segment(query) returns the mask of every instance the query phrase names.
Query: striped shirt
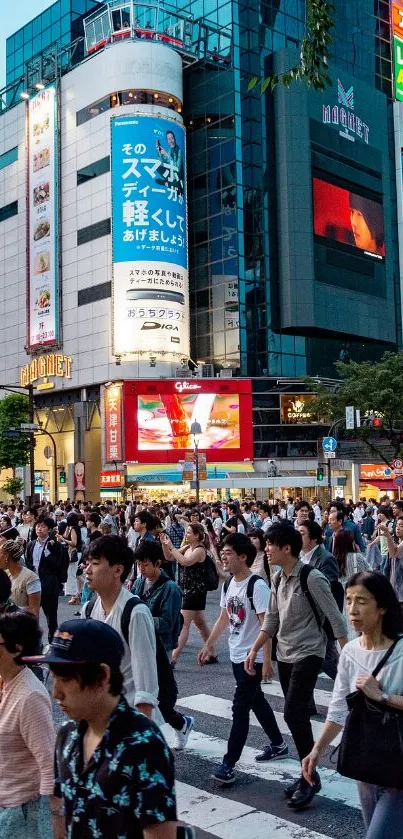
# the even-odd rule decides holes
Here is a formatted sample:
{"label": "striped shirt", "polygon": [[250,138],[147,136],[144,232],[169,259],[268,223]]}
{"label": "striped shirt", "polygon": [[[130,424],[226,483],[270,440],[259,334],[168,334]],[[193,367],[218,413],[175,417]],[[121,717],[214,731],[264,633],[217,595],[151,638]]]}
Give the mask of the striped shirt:
{"label": "striped shirt", "polygon": [[46,689],[29,668],[24,667],[12,681],[4,685],[1,693],[0,708],[0,807],[18,807],[40,795],[47,796],[53,794],[54,784],[54,750],[56,737],[52,717],[51,702]]}

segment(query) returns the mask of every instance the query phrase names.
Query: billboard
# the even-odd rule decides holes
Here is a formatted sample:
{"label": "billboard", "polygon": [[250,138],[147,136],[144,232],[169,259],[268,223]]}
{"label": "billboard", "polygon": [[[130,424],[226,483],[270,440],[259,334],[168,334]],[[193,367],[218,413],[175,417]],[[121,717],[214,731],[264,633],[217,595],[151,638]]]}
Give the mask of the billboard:
{"label": "billboard", "polygon": [[206,455],[208,462],[235,461],[253,457],[252,433],[252,401],[250,380],[206,380],[185,381],[161,380],[124,382],[124,414],[125,452],[126,460],[147,463],[165,462],[172,463],[187,459],[187,454],[194,449],[194,441],[190,430],[193,422],[198,422],[202,428],[198,440],[199,451]]}
{"label": "billboard", "polygon": [[59,339],[59,277],[58,254],[58,165],[57,142],[57,94],[55,86],[50,86],[33,97],[27,105],[28,123],[28,318],[28,344],[30,349],[57,343]]}
{"label": "billboard", "polygon": [[189,312],[188,279],[185,130],[183,125],[171,119],[145,114],[111,118],[111,131],[113,290],[113,349],[115,354],[143,353],[189,356]]}
{"label": "billboard", "polygon": [[104,388],[104,421],[105,443],[105,461],[106,463],[123,461],[122,434],[122,387],[120,383],[116,383]]}
{"label": "billboard", "polygon": [[392,26],[393,48],[394,78],[394,96],[396,100],[403,101],[403,2],[392,2]]}
{"label": "billboard", "polygon": [[317,177],[313,177],[313,202],[314,232],[316,236],[347,246],[349,250],[359,251],[373,258],[383,259],[385,254],[383,210],[381,202],[367,198],[357,193]]}

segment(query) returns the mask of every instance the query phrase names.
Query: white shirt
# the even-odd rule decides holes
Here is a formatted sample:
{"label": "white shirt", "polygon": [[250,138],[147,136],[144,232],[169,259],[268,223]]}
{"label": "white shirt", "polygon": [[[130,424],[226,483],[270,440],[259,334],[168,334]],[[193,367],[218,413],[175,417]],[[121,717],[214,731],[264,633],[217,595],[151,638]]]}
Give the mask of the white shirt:
{"label": "white shirt", "polygon": [[[250,575],[239,583],[232,578],[226,592],[222,586],[220,608],[226,608],[229,617],[230,633],[228,642],[231,662],[240,663],[245,660],[259,633],[261,626],[258,616],[266,611],[269,602],[270,590],[263,579],[255,582],[253,593],[253,601],[256,611],[252,610],[247,595],[247,587]],[[259,663],[263,662],[263,648],[256,655],[256,661]]]}
{"label": "white shirt", "polygon": [[313,554],[317,547],[315,544],[314,548],[309,551],[305,553],[301,552],[299,557],[301,561],[305,564],[309,563],[311,559]]}
{"label": "white shirt", "polygon": [[216,517],[212,522],[214,530],[217,536],[218,537],[219,537],[223,526],[223,521],[221,517]]}
{"label": "white shirt", "polygon": [[265,534],[272,525],[272,519],[268,516],[262,521],[261,528]]}
{"label": "white shirt", "polygon": [[[122,639],[125,650],[121,666],[124,679],[125,697],[130,705],[135,706],[141,703],[153,705],[159,716],[152,716],[155,721],[160,722],[161,718],[157,708],[159,691],[156,662],[156,644],[153,618],[149,609],[145,604],[138,604],[131,613],[129,628],[129,646],[123,636],[121,629],[121,619],[126,602],[134,596],[123,587],[110,613],[106,616],[100,596],[98,596],[91,614],[91,618],[105,622],[117,631]],[[85,619],[86,605],[83,606],[81,617]]]}
{"label": "white shirt", "polygon": [[[329,705],[327,719],[344,726],[347,715],[347,710],[346,696],[356,690],[356,680],[358,675],[370,675],[385,654],[387,650],[367,650],[360,645],[360,637],[346,643],[341,652],[339,660],[337,674],[331,699]],[[382,691],[389,694],[403,695],[403,637],[397,645],[391,656],[384,667],[376,677],[380,684]]]}
{"label": "white shirt", "polygon": [[314,504],[312,508],[314,513],[315,519],[316,522],[320,525],[321,525],[322,515],[321,510],[318,504]]}
{"label": "white shirt", "polygon": [[36,572],[37,574],[42,554],[44,550],[44,556],[49,556],[49,551],[45,548],[46,540],[40,542],[38,538],[35,543],[33,548],[32,559],[35,572]]}

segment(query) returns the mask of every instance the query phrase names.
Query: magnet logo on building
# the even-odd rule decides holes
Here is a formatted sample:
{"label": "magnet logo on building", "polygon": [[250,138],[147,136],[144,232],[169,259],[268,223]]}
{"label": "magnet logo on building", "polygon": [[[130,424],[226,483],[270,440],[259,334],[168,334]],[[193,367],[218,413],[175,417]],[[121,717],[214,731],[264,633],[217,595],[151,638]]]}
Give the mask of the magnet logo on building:
{"label": "magnet logo on building", "polygon": [[54,378],[71,378],[71,372],[72,358],[61,354],[51,353],[51,354],[34,358],[31,362],[20,369],[20,383],[22,387],[26,387],[30,384],[34,384],[37,390],[46,390],[55,388],[55,382],[48,380]]}
{"label": "magnet logo on building", "polygon": [[337,80],[338,100],[338,104],[330,105],[323,105],[323,123],[336,126],[340,126],[339,135],[344,138],[354,143],[357,136],[367,144],[369,143],[369,127],[364,120],[354,113],[354,89],[351,85],[346,91],[340,79]]}

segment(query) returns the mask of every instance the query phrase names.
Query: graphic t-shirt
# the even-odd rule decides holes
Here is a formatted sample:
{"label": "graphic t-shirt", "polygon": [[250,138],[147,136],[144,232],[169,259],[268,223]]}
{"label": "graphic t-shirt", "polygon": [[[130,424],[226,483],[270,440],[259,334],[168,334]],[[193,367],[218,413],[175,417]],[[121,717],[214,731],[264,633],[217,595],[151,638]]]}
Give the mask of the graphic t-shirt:
{"label": "graphic t-shirt", "polygon": [[[240,663],[245,660],[259,633],[261,626],[257,615],[265,612],[267,608],[270,594],[270,590],[264,580],[260,579],[255,582],[253,593],[253,601],[256,611],[251,608],[247,595],[248,578],[239,582],[232,579],[225,593],[224,586],[221,591],[221,607],[226,609],[229,617],[230,629],[229,644],[230,658],[233,663]],[[260,664],[263,660],[263,648],[256,655],[256,661]]]}

